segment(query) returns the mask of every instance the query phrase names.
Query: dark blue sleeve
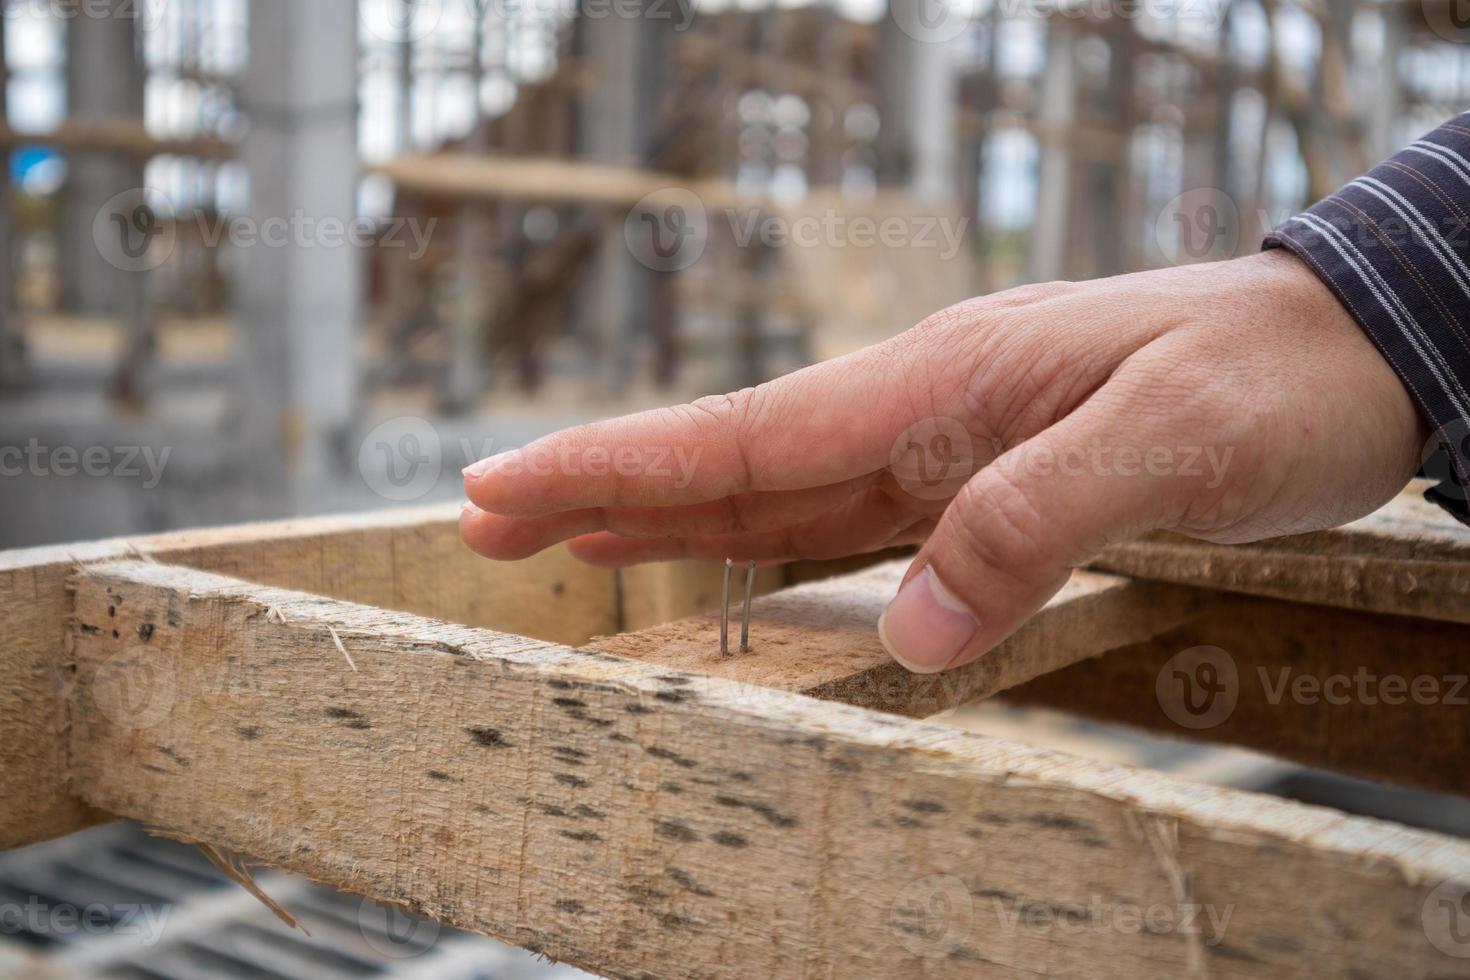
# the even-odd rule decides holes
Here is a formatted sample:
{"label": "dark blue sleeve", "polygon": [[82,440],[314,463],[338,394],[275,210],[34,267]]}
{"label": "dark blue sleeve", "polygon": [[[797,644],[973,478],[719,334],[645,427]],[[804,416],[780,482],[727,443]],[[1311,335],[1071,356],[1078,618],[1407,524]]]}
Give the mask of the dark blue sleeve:
{"label": "dark blue sleeve", "polygon": [[1275,229],[1264,241],[1264,248],[1285,247],[1306,262],[1343,303],[1397,373],[1436,434],[1426,451],[1425,474],[1439,481],[1428,497],[1470,523],[1467,492],[1470,488],[1470,286],[1470,112],[1440,126],[1366,174]]}

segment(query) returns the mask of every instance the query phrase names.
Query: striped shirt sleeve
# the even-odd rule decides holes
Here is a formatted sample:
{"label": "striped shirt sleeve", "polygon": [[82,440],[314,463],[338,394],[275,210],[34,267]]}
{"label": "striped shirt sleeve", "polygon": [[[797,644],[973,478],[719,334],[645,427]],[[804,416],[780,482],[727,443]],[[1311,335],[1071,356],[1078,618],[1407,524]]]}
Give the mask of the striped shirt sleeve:
{"label": "striped shirt sleeve", "polygon": [[1338,297],[1395,370],[1435,433],[1425,450],[1424,473],[1438,482],[1427,496],[1470,524],[1467,490],[1470,486],[1470,291],[1470,112],[1440,126],[1368,173],[1273,230],[1262,247],[1285,247],[1301,258]]}

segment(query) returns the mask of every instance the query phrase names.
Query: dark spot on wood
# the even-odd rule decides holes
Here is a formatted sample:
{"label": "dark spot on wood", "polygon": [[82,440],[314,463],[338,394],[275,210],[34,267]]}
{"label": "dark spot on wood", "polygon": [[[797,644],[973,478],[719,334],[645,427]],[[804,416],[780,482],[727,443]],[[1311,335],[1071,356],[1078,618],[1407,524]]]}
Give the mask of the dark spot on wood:
{"label": "dark spot on wood", "polygon": [[586,804],[577,804],[573,810],[574,815],[582,818],[601,819],[605,816],[602,812],[591,806]]}
{"label": "dark spot on wood", "polygon": [[555,909],[572,914],[581,914],[586,911],[582,903],[572,899],[560,899],[555,904]]}
{"label": "dark spot on wood", "polygon": [[684,768],[694,768],[698,765],[694,760],[683,757],[668,749],[657,746],[651,746],[644,749],[648,754],[660,759],[667,761]]}
{"label": "dark spot on wood", "polygon": [[910,829],[919,828],[926,826],[922,821],[912,817],[901,815],[894,818],[894,823],[898,826]]}
{"label": "dark spot on wood", "polygon": [[676,882],[687,891],[703,897],[714,897],[715,893],[700,885],[688,872],[678,868],[671,867],[666,869],[666,873]]}
{"label": "dark spot on wood", "polygon": [[632,744],[634,741],[631,737],[621,732],[613,732],[606,737],[613,742]]}
{"label": "dark spot on wood", "polygon": [[696,929],[701,924],[697,921],[675,913],[666,913],[660,917],[660,921],[666,928],[675,929],[681,928],[686,929]]}
{"label": "dark spot on wood", "polygon": [[360,713],[354,710],[340,707],[332,707],[325,709],[325,714],[329,717],[335,719],[356,719],[364,717]]}
{"label": "dark spot on wood", "polygon": [[141,768],[154,773],[166,775],[171,775],[170,771],[161,767],[148,763],[142,763]]}
{"label": "dark spot on wood", "polygon": [[753,775],[748,772],[731,770],[728,774],[733,781],[744,783],[749,783],[755,780]]}
{"label": "dark spot on wood", "polygon": [[639,702],[630,702],[624,705],[624,709],[627,713],[645,715],[654,713],[654,709]]}
{"label": "dark spot on wood", "polygon": [[551,747],[551,752],[558,757],[560,761],[567,762],[574,764],[582,764],[582,761],[588,756],[585,751],[569,746],[556,745]]}
{"label": "dark spot on wood", "polygon": [[544,815],[559,818],[569,818],[570,814],[561,807],[556,805],[538,802],[533,802],[531,805]]}
{"label": "dark spot on wood", "polygon": [[97,635],[101,633],[100,628],[89,624],[79,622],[78,627],[82,632],[91,635]]}
{"label": "dark spot on wood", "polygon": [[584,843],[597,843],[602,841],[603,839],[600,835],[592,831],[583,830],[577,831],[563,830],[559,833],[564,837],[576,841]]}
{"label": "dark spot on wood", "polygon": [[765,803],[721,794],[716,796],[714,800],[717,804],[732,808],[741,808],[750,810],[759,814],[774,826],[785,828],[795,826],[799,823],[796,818],[784,814]]}
{"label": "dark spot on wood", "polygon": [[665,674],[657,677],[656,680],[660,683],[673,686],[681,686],[691,684],[692,678],[686,674]]}
{"label": "dark spot on wood", "polygon": [[972,961],[980,961],[981,958],[977,951],[968,946],[962,945],[957,945],[949,953],[950,958]]}
{"label": "dark spot on wood", "polygon": [[682,822],[664,819],[656,822],[656,831],[659,836],[678,841],[687,842],[699,840],[698,834]]}
{"label": "dark spot on wood", "polygon": [[157,747],[159,751],[180,766],[186,768],[190,766],[189,760],[181,755],[171,747],[159,744]]}
{"label": "dark spot on wood", "polygon": [[938,813],[942,813],[946,811],[945,806],[937,801],[922,799],[911,799],[903,802],[904,806],[914,812],[931,814]]}
{"label": "dark spot on wood", "polygon": [[660,784],[659,789],[660,791],[676,795],[681,794],[683,790],[682,786],[677,783],[666,781]]}
{"label": "dark spot on wood", "polygon": [[155,630],[155,625],[150,622],[143,622],[137,628],[137,632],[140,639],[145,643],[149,641]]}
{"label": "dark spot on wood", "polygon": [[258,739],[261,733],[257,726],[238,726],[236,729],[237,734],[242,740],[251,741]]}
{"label": "dark spot on wood", "polygon": [[1085,821],[1059,814],[1031,814],[1026,817],[1027,822],[1042,828],[1078,832],[1085,831],[1097,835],[1097,828],[1090,823]]}
{"label": "dark spot on wood", "polygon": [[109,617],[116,617],[116,609],[115,605],[108,605],[108,613]]}
{"label": "dark spot on wood", "polygon": [[120,638],[120,634],[119,630],[115,628],[111,630],[111,635],[114,640]]}
{"label": "dark spot on wood", "polygon": [[552,584],[551,589],[554,595],[559,596],[564,595],[566,588],[566,584],[562,581],[558,580]]}
{"label": "dark spot on wood", "polygon": [[489,814],[492,812],[490,808],[483,804],[475,804],[472,808],[475,813],[484,815]]}
{"label": "dark spot on wood", "polygon": [[474,739],[476,743],[483,747],[509,748],[515,744],[508,740],[499,730],[487,727],[471,726],[464,730]]}
{"label": "dark spot on wood", "polygon": [[552,703],[563,708],[583,708],[587,707],[586,702],[579,699],[566,697],[556,697],[552,699]]}
{"label": "dark spot on wood", "polygon": [[665,893],[646,884],[627,884],[618,886],[630,895],[633,905],[645,906],[651,903],[667,899],[669,896]]}
{"label": "dark spot on wood", "polygon": [[722,846],[739,849],[747,847],[749,842],[746,838],[739,834],[726,831],[718,831],[712,835],[711,839],[717,844]]}
{"label": "dark spot on wood", "polygon": [[557,773],[552,777],[558,782],[576,788],[582,788],[588,785],[587,780],[572,774],[566,773]]}
{"label": "dark spot on wood", "polygon": [[451,781],[456,781],[449,774],[439,770],[430,769],[426,771],[426,775],[433,780],[446,782]]}
{"label": "dark spot on wood", "polygon": [[572,689],[574,685],[569,681],[558,678],[552,678],[546,682],[548,686],[554,689],[565,690]]}
{"label": "dark spot on wood", "polygon": [[676,690],[667,690],[654,692],[654,698],[665,702],[677,704],[685,702],[691,699],[690,693],[686,691]]}
{"label": "dark spot on wood", "polygon": [[358,730],[368,730],[372,728],[371,723],[364,719],[354,719],[349,721],[345,722],[345,727],[349,729]]}

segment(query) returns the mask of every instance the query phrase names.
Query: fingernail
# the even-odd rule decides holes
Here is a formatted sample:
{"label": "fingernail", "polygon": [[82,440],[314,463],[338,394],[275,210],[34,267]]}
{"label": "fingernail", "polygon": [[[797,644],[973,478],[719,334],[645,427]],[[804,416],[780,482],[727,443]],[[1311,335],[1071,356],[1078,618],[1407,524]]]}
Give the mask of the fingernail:
{"label": "fingernail", "polygon": [[462,475],[467,478],[472,479],[477,479],[483,476],[492,465],[494,457],[486,457],[470,464],[462,470]]}
{"label": "fingernail", "polygon": [[462,501],[460,512],[461,516],[469,515],[473,513],[478,512],[479,508],[470,501]]}
{"label": "fingernail", "polygon": [[942,670],[964,650],[979,628],[978,619],[963,602],[943,584],[931,567],[925,567],[903,587],[881,616],[878,625],[880,639],[887,653],[913,673],[934,673]]}

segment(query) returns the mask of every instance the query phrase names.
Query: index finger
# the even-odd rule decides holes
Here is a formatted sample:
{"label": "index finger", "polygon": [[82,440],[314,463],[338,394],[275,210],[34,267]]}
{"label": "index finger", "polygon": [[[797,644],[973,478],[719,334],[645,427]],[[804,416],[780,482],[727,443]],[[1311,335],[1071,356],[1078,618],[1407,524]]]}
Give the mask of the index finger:
{"label": "index finger", "polygon": [[756,388],[563,430],[472,465],[465,470],[466,495],[481,509],[508,516],[532,516],[600,506],[668,506],[706,502],[746,491],[796,490],[839,482],[887,466],[892,443],[918,415],[930,415],[943,387],[929,365],[945,361],[921,343],[897,344],[892,341],[795,372]]}

